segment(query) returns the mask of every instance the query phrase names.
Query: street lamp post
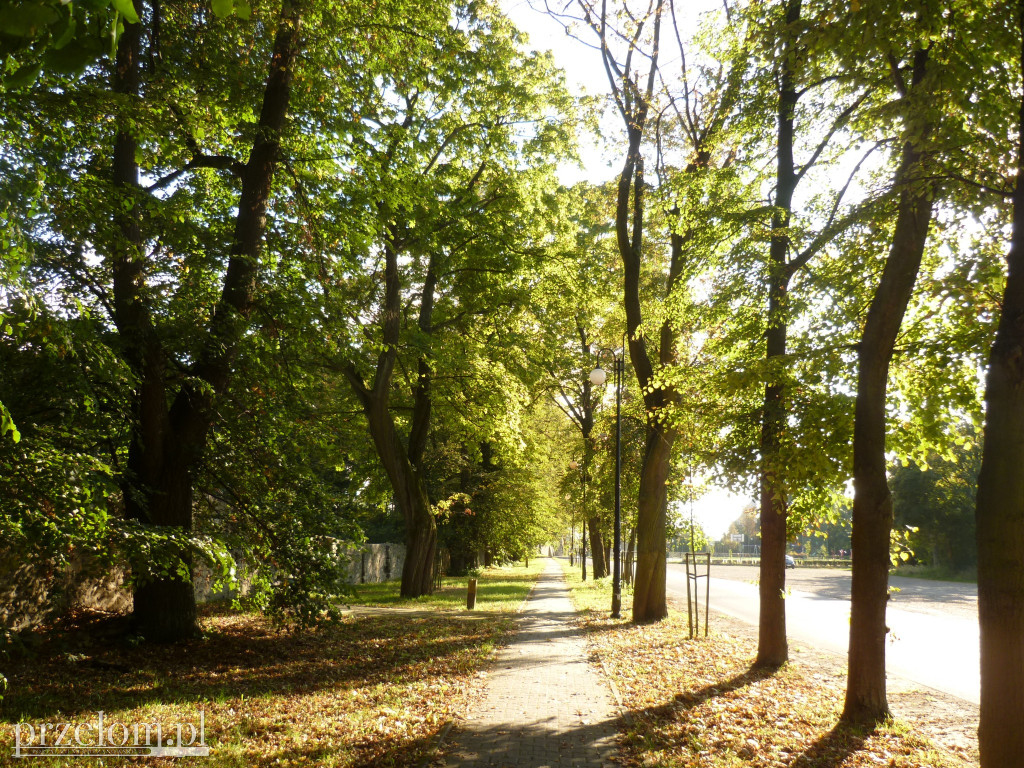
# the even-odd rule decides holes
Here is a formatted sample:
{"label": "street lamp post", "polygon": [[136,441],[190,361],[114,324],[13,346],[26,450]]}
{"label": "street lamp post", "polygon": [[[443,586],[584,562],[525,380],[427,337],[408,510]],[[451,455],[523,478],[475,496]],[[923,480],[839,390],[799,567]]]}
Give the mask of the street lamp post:
{"label": "street lamp post", "polygon": [[[621,570],[620,561],[621,539],[621,400],[624,366],[624,336],[622,351],[617,355],[614,350],[603,348],[597,352],[598,359],[603,354],[608,354],[612,358],[616,399],[616,454],[613,547],[613,591],[611,611],[612,618],[619,618],[621,614]],[[590,381],[597,386],[601,386],[607,381],[607,375],[599,364],[590,374]]]}

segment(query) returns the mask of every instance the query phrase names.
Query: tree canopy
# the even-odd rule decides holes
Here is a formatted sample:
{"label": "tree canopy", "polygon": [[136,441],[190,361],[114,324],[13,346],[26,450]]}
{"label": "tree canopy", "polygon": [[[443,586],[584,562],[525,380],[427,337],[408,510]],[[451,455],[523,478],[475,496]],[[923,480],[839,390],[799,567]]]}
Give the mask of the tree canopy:
{"label": "tree canopy", "polygon": [[[762,553],[759,664],[786,662],[785,547],[803,531],[830,526],[851,509],[854,580],[847,720],[885,717],[885,606],[893,524],[918,529],[909,539],[918,559],[960,570],[976,560],[959,542],[979,534],[982,587],[1020,613],[1024,585],[1001,586],[1024,522],[1016,481],[1024,446],[991,422],[1018,423],[1015,259],[1021,235],[1021,9],[999,0],[930,3],[728,2],[699,16],[669,0],[578,1],[547,10],[567,31],[566,45],[597,49],[607,82],[601,96],[574,94],[550,53],[537,53],[492,0],[356,5],[329,0],[84,0],[2,0],[0,13],[0,544],[42,560],[85,552],[131,572],[136,628],[153,640],[188,636],[197,630],[191,574],[198,558],[229,582],[244,561],[257,605],[306,622],[329,616],[342,585],[335,543],[386,533],[405,542],[404,596],[427,594],[443,561],[457,571],[559,545],[585,524],[597,577],[607,573],[614,477],[614,394],[590,384],[589,370],[617,355],[623,359],[623,544],[637,559],[633,620],[663,618],[670,510],[693,493],[693,471],[757,499]],[[597,133],[619,165],[605,177],[566,186],[558,174]]]}

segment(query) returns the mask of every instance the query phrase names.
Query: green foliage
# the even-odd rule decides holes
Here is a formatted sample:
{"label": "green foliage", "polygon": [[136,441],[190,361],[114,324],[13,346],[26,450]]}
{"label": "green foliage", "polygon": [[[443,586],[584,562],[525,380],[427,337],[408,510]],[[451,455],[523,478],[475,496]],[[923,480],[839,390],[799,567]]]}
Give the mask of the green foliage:
{"label": "green foliage", "polygon": [[931,454],[927,465],[911,462],[896,465],[892,470],[890,484],[893,496],[894,527],[906,531],[907,544],[912,553],[911,557],[902,558],[903,562],[925,565],[950,573],[964,573],[973,568],[977,560],[975,541],[975,497],[981,461],[981,442],[979,432],[972,427],[961,425],[955,431],[961,442],[947,455]]}
{"label": "green foliage", "polygon": [[0,438],[10,431],[11,439],[16,443],[20,441],[21,435],[9,413],[8,409],[0,401]]}
{"label": "green foliage", "polygon": [[125,459],[118,438],[125,433],[128,416],[124,409],[129,376],[97,335],[96,322],[87,316],[69,320],[44,310],[20,319],[21,337],[0,343],[0,391],[22,423],[24,440],[0,442],[0,478],[5,492],[0,496],[0,546],[22,552],[27,561],[67,563],[74,554],[90,554],[101,567],[135,561],[148,563],[155,573],[180,573],[184,567],[179,553],[187,549],[211,563],[213,573],[229,583],[232,562],[220,542],[204,534],[154,528],[123,517],[120,511],[123,488],[118,481]]}
{"label": "green foliage", "polygon": [[804,552],[810,556],[833,557],[843,551],[848,556],[851,550],[852,514],[851,499],[844,497],[836,501],[831,508],[820,508],[811,523],[791,539],[796,550]]}
{"label": "green foliage", "polygon": [[111,520],[110,507],[119,490],[114,480],[117,457],[110,454],[106,440],[120,429],[116,403],[124,383],[123,376],[101,344],[96,344],[90,320],[67,321],[53,313],[28,314],[13,305],[5,314],[21,331],[18,337],[5,336],[0,345],[0,393],[21,426],[21,441],[0,441],[0,477],[5,487],[0,499],[0,542],[32,556],[66,558],[72,550],[100,541],[113,544],[133,534]]}
{"label": "green foliage", "polygon": [[[29,0],[0,3],[4,153],[0,153],[0,218],[4,246],[0,388],[0,483],[4,542],[29,542],[43,555],[90,551],[107,563],[135,563],[137,580],[184,572],[187,552],[209,562],[216,576],[230,584],[244,568],[252,602],[290,621],[317,621],[340,591],[344,563],[325,542],[357,542],[390,495],[342,366],[350,364],[369,378],[386,344],[381,333],[380,249],[385,243],[401,252],[403,290],[420,296],[428,270],[437,280],[432,328],[418,322],[413,306],[402,319],[394,397],[397,428],[404,431],[419,363],[433,376],[433,409],[445,426],[432,434],[425,462],[436,503],[450,497],[460,473],[479,458],[467,446],[491,443],[502,463],[485,485],[488,533],[504,556],[516,556],[549,533],[549,508],[542,485],[518,459],[530,393],[519,319],[544,251],[546,228],[556,217],[554,163],[572,152],[571,100],[548,56],[522,52],[519,34],[491,3],[418,4],[397,0],[370,9],[328,1],[302,4],[302,49],[291,85],[290,111],[256,273],[256,308],[241,323],[228,384],[216,399],[209,437],[192,471],[193,529],[160,529],[125,519],[126,503],[137,498],[131,469],[142,387],[159,386],[168,405],[187,391],[211,391],[199,368],[232,256],[239,173],[251,151],[280,4],[224,0],[158,6],[126,0],[90,0],[72,4]],[[124,215],[138,215],[140,295],[163,366],[155,377],[134,365],[114,279],[125,247]],[[128,23],[140,23],[140,96],[111,93],[108,52]],[[115,139],[128,131],[134,138],[141,186],[127,191],[112,182]]]}
{"label": "green foliage", "polygon": [[668,536],[670,543],[669,549],[672,551],[701,552],[709,551],[710,540],[700,523],[689,519],[684,513],[674,517]]}
{"label": "green foliage", "polygon": [[[240,169],[248,161],[280,3],[239,0],[162,4],[159,36],[152,4],[119,0],[0,0],[0,466],[0,542],[50,558],[90,551],[106,563],[152,555],[156,572],[178,573],[184,548],[207,561],[227,583],[247,564],[255,603],[291,620],[318,621],[340,586],[341,562],[326,542],[401,538],[401,526],[352,378],[372,387],[381,375],[398,441],[405,447],[427,383],[430,424],[420,467],[445,547],[511,559],[565,533],[582,509],[580,474],[567,465],[586,456],[589,515],[608,521],[613,507],[614,421],[610,396],[584,384],[597,348],[622,344],[621,265],[613,226],[616,188],[598,183],[559,189],[555,166],[575,153],[575,133],[596,123],[594,103],[573,100],[549,56],[525,52],[520,35],[491,2],[349,4],[326,0],[303,4],[302,42],[255,281],[258,288],[208,440],[194,473],[195,530],[159,531],[124,518],[140,377],[128,362],[114,304],[113,273],[125,240],[120,217],[138,213],[142,295],[166,364],[160,379],[168,402],[197,384],[196,368],[233,249]],[[892,232],[896,195],[888,185],[914,114],[936,125],[929,167],[939,201],[933,236],[892,364],[889,452],[915,463],[892,471],[897,520],[916,559],[969,568],[958,547],[973,535],[968,518],[976,435],[948,425],[980,421],[979,371],[1000,309],[1007,210],[998,193],[1007,183],[1017,85],[1005,61],[1018,42],[995,3],[955,1],[948,12],[865,0],[850,6],[805,1],[796,27],[781,24],[781,3],[751,4],[708,16],[683,57],[665,57],[654,109],[660,114],[645,189],[641,327],[655,370],[647,392],[635,391],[629,360],[623,404],[623,512],[632,527],[648,423],[655,419],[676,433],[669,500],[683,501],[688,469],[749,492],[758,482],[764,386],[784,384],[786,419],[770,468],[789,501],[790,534],[809,547],[848,548],[842,499],[851,463],[856,344]],[[774,98],[785,42],[799,35],[796,166],[803,180],[785,231],[790,263],[801,258],[779,314],[790,327],[786,354],[764,360],[769,248],[777,207]],[[111,45],[136,20],[142,27],[143,86],[138,97],[111,93]],[[920,42],[927,41],[941,81],[933,103],[904,105],[897,86]],[[127,130],[136,138],[141,187],[130,192],[112,182],[114,138]],[[397,253],[398,318],[386,307],[383,253]],[[642,399],[657,388],[672,393],[666,408],[647,413]],[[678,280],[665,293],[675,243]],[[560,406],[576,430],[556,424]]]}
{"label": "green foliage", "polygon": [[[148,19],[140,19],[135,0],[81,0],[75,3],[64,0],[0,0],[0,82],[6,90],[19,90],[31,86],[42,73],[58,75],[80,75],[91,65],[100,63],[105,56],[114,61],[118,39],[127,24],[137,24]],[[218,18],[234,15],[247,20],[252,16],[252,8],[248,0],[211,0],[211,9]],[[145,15],[154,13],[143,3],[138,3]]]}
{"label": "green foliage", "polygon": [[477,553],[485,552],[495,563],[512,562],[533,554],[541,544],[557,539],[564,530],[563,504],[558,481],[564,470],[563,455],[544,432],[555,418],[550,405],[542,403],[526,415],[521,444],[517,448],[492,450],[491,445],[485,445],[478,463],[469,461],[457,479],[459,491],[451,496],[455,501],[439,523],[439,541],[451,552],[454,571],[459,573],[476,561]]}
{"label": "green foliage", "polygon": [[[677,94],[691,111],[662,125],[663,171],[651,195],[659,202],[646,230],[654,234],[666,221],[685,244],[685,280],[669,302],[645,309],[649,316],[672,318],[685,364],[660,371],[657,381],[679,393],[679,407],[668,416],[692,454],[726,486],[751,492],[758,482],[763,388],[772,383],[784,385],[786,420],[778,452],[767,467],[787,497],[793,536],[839,505],[851,464],[855,352],[867,305],[892,233],[895,195],[885,184],[893,172],[905,120],[891,67],[908,77],[910,54],[922,35],[934,43],[930,50],[944,84],[934,103],[913,105],[934,119],[939,134],[931,168],[946,181],[938,193],[946,200],[893,362],[889,451],[922,461],[932,453],[948,456],[961,438],[950,433],[948,423],[981,416],[978,370],[990,345],[1002,277],[1004,207],[983,188],[1006,188],[993,169],[1007,167],[1015,108],[1004,97],[1012,87],[987,89],[986,68],[1014,49],[1004,22],[998,34],[986,36],[982,27],[998,23],[995,3],[958,3],[956,23],[936,7],[921,8],[921,18],[870,2],[841,8],[825,3],[801,4],[802,20],[791,28],[782,23],[784,3],[742,7],[728,25],[716,18],[691,43],[689,59],[701,62],[688,76],[707,81],[700,101],[666,79],[666,100]],[[771,321],[765,311],[773,208],[777,87],[784,41],[799,35],[799,57],[792,63],[800,95],[794,115],[795,167],[801,185],[784,232],[788,242],[787,264],[808,264],[795,271],[780,312],[789,329],[786,354],[764,361],[763,339]],[[734,98],[735,110],[723,125],[712,122],[718,100]],[[729,91],[729,67],[744,73],[738,91]],[[1007,68],[995,65],[994,78],[1002,83]],[[704,124],[686,122],[705,108]]]}

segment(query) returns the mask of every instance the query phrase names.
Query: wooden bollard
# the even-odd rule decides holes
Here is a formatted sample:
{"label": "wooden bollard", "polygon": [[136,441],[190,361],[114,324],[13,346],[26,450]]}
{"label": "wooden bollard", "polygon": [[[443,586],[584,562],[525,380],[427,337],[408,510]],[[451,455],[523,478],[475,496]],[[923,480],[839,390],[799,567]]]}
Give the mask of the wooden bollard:
{"label": "wooden bollard", "polygon": [[477,591],[477,579],[473,578],[470,578],[468,583],[467,598],[467,610],[473,610],[475,606]]}

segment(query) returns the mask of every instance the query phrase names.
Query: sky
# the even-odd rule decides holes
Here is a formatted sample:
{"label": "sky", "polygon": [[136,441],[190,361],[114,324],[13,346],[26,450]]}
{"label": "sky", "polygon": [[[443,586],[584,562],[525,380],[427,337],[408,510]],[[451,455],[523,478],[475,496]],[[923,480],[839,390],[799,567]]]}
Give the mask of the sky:
{"label": "sky", "polygon": [[[541,51],[552,51],[556,64],[566,73],[566,83],[572,93],[583,95],[602,95],[608,93],[608,83],[601,57],[598,51],[567,35],[562,25],[547,14],[534,8],[543,8],[543,0],[504,0],[502,4],[508,17],[529,36],[529,48]],[[597,136],[581,137],[580,153],[582,166],[566,163],[559,167],[560,182],[570,184],[584,180],[600,182],[610,179],[616,174],[620,160],[601,148]],[[617,130],[617,126],[612,125],[609,130]],[[559,0],[552,0],[553,7]]]}
{"label": "sky", "polygon": [[[568,85],[573,92],[591,95],[607,94],[608,83],[599,52],[568,36],[561,24],[534,8],[543,8],[543,0],[524,0],[504,0],[503,5],[506,14],[529,38],[529,48],[542,51],[551,50],[557,65],[565,71]],[[694,502],[694,516],[711,538],[716,541],[724,534],[730,523],[738,518],[745,506],[753,502],[752,498],[736,495],[723,488],[713,486],[702,498]],[[603,151],[594,138],[579,137],[586,143],[581,148],[582,168],[565,166],[559,169],[562,183],[571,183],[585,179],[596,183],[614,177],[621,160],[611,149]],[[552,0],[553,6],[560,0]],[[609,135],[612,140],[618,137]]]}
{"label": "sky", "polygon": [[568,83],[572,86],[581,87],[591,94],[602,93],[606,90],[607,82],[599,52],[583,45],[566,35],[561,25],[542,11],[534,10],[534,7],[543,9],[543,0],[504,0],[503,5],[507,16],[523,31],[528,34],[530,48],[537,50],[551,50],[561,68],[565,71]]}

